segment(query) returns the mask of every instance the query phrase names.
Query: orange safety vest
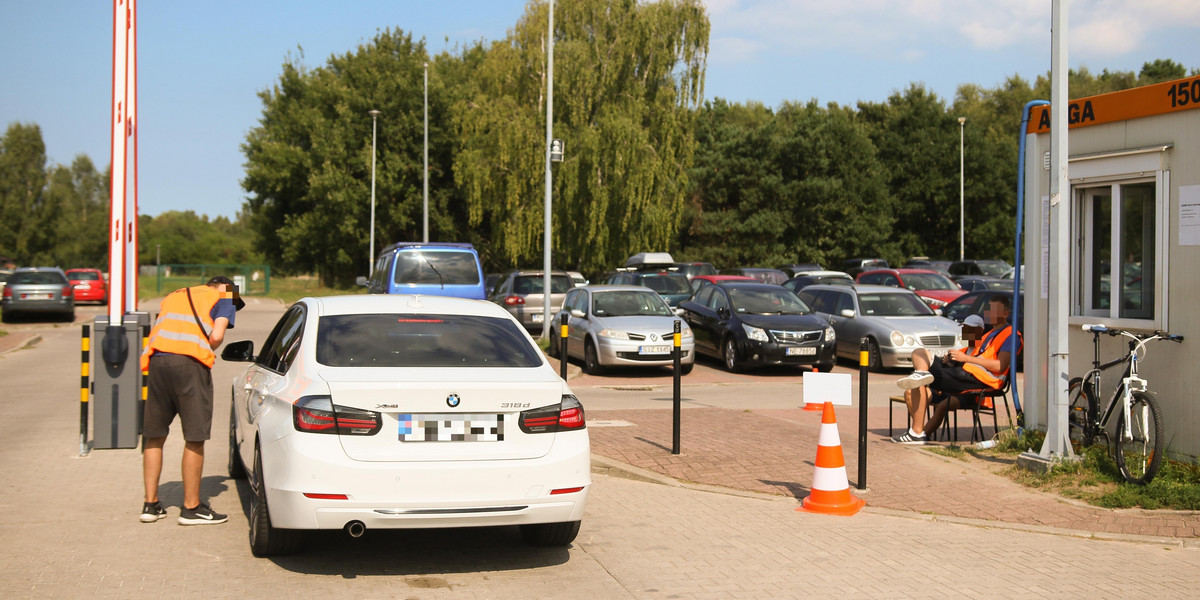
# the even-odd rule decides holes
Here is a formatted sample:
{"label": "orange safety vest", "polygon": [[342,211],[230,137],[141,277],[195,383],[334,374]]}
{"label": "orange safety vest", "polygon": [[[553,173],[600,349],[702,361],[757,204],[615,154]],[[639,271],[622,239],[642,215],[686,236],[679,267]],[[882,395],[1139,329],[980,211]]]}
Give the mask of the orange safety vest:
{"label": "orange safety vest", "polygon": [[[1011,324],[1000,328],[994,329],[985,336],[979,348],[974,351],[971,355],[991,359],[997,359],[1000,352],[1007,351],[1008,341],[1013,331]],[[979,365],[971,363],[964,363],[962,368],[983,383],[993,389],[1003,388],[1003,378],[1008,374],[1009,368],[998,373],[994,373]],[[1019,333],[1017,333],[1017,355],[1023,346],[1023,341]],[[1010,366],[1016,356],[1015,354],[1010,357]]]}
{"label": "orange safety vest", "polygon": [[[178,289],[167,295],[162,301],[159,315],[149,335],[149,341],[140,358],[141,370],[147,371],[151,355],[156,351],[193,357],[210,368],[215,364],[215,355],[208,341],[214,322],[210,312],[222,295],[219,291],[207,285]],[[196,315],[203,324],[203,329],[197,324]],[[192,304],[189,304],[188,293],[190,289]],[[192,310],[193,303],[195,308],[195,315]]]}

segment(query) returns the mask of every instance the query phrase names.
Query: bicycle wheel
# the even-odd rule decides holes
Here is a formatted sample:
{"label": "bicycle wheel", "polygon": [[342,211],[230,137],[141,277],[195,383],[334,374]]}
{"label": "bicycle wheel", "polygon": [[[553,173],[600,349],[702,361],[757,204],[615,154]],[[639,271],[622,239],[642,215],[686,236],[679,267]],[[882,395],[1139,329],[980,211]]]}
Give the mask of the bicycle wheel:
{"label": "bicycle wheel", "polygon": [[1159,471],[1163,460],[1162,415],[1156,399],[1150,394],[1143,392],[1134,392],[1130,399],[1130,418],[1129,437],[1125,433],[1124,412],[1118,415],[1116,435],[1116,463],[1123,477],[1129,482],[1142,484],[1149,483]]}
{"label": "bicycle wheel", "polygon": [[1081,448],[1091,446],[1095,440],[1094,424],[1097,408],[1090,400],[1090,395],[1083,383],[1082,379],[1077,377],[1072,379],[1069,384],[1068,395],[1070,403],[1068,417],[1069,439],[1078,444]]}

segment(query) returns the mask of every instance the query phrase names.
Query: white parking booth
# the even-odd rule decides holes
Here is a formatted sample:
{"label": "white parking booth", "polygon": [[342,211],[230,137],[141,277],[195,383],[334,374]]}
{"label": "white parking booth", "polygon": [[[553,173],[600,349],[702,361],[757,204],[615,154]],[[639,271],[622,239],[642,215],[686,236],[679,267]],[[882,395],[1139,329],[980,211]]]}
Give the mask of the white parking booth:
{"label": "white parking booth", "polygon": [[[1070,101],[1068,144],[1069,212],[1069,304],[1068,327],[1069,377],[1081,376],[1091,367],[1093,352],[1092,336],[1080,328],[1089,322],[1138,331],[1164,330],[1185,336],[1184,343],[1151,342],[1138,368],[1159,400],[1165,425],[1164,445],[1171,457],[1200,455],[1200,322],[1200,109],[1200,76],[1183,79]],[[1047,371],[1048,314],[1050,226],[1050,106],[1033,109],[1026,131],[1024,165],[1025,383],[1021,393],[1028,426],[1045,428],[1050,386],[1066,386],[1068,382]],[[1101,336],[1100,357],[1102,363],[1120,356],[1128,349],[1125,338]],[[1120,378],[1121,366],[1103,372],[1101,410]]]}

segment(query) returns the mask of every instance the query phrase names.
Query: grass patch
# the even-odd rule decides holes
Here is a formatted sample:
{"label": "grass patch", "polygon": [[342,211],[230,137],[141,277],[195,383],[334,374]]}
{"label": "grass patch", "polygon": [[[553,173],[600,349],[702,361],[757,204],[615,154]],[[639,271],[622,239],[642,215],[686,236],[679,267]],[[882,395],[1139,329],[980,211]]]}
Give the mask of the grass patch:
{"label": "grass patch", "polygon": [[954,444],[947,446],[925,446],[928,450],[936,454],[952,458],[961,459],[959,460],[966,459],[968,455],[965,449],[961,446]]}
{"label": "grass patch", "polygon": [[[1035,473],[1013,466],[1002,472],[1018,483],[1105,508],[1131,508],[1189,510],[1200,510],[1200,463],[1168,460],[1152,482],[1145,485],[1131,484],[1124,481],[1107,447],[1102,442],[1087,448],[1077,450],[1080,461],[1062,462],[1046,473]],[[1037,452],[1040,448],[1045,435],[1041,432],[1026,432],[1020,437],[1011,432],[1001,432],[994,448],[977,452],[981,454],[1015,455],[1030,449]]]}
{"label": "grass patch", "polygon": [[[247,297],[253,297],[272,298],[278,300],[285,305],[289,305],[303,297],[314,296],[365,294],[367,288],[358,286],[348,289],[339,289],[322,286],[317,277],[283,277],[275,276],[271,278],[270,294],[248,294]],[[139,291],[139,297],[144,299],[160,297],[172,291],[177,288],[165,289],[161,295],[157,290],[157,280],[153,277],[139,277],[138,283]]]}
{"label": "grass patch", "polygon": [[1,329],[0,330],[0,337],[4,337],[10,334],[5,330]]}

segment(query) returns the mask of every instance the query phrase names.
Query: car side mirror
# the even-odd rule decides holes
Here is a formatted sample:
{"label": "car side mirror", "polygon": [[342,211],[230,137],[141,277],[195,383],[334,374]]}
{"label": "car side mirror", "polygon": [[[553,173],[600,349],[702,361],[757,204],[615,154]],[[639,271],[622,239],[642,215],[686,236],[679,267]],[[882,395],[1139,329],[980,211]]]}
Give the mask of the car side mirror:
{"label": "car side mirror", "polygon": [[673,309],[675,315],[679,317],[681,317],[685,316],[686,312],[687,311],[683,308],[678,306],[677,307]]}
{"label": "car side mirror", "polygon": [[717,313],[718,317],[723,319],[727,319],[731,317],[731,312],[728,308],[722,307],[717,309]]}
{"label": "car side mirror", "polygon": [[356,285],[365,287],[369,285],[369,282],[367,276],[358,276],[355,281]]}
{"label": "car side mirror", "polygon": [[944,310],[940,308],[936,308],[938,309],[934,309],[935,314],[939,316],[944,316]]}
{"label": "car side mirror", "polygon": [[842,309],[839,313],[842,317],[849,318],[854,318],[855,314],[854,310],[850,309]]}
{"label": "car side mirror", "polygon": [[572,317],[579,318],[586,318],[586,314],[582,310],[576,309],[572,309],[569,313]]}
{"label": "car side mirror", "polygon": [[252,341],[246,340],[229,343],[222,351],[221,356],[223,360],[234,362],[253,362],[256,358],[253,353],[254,346]]}

